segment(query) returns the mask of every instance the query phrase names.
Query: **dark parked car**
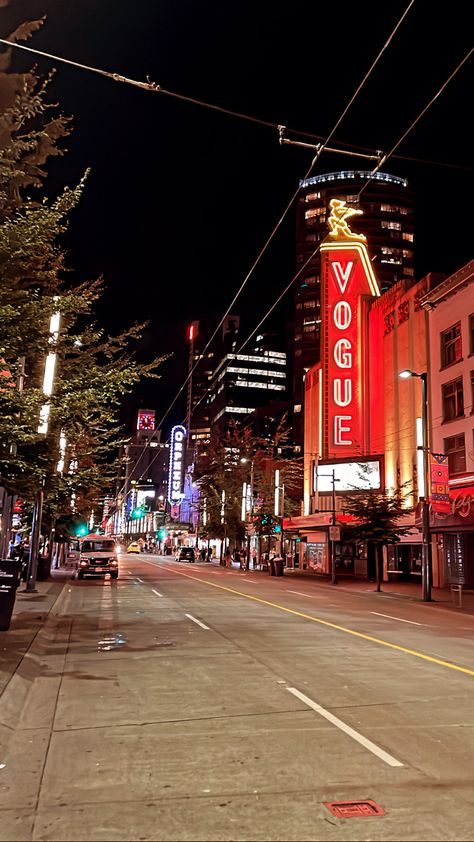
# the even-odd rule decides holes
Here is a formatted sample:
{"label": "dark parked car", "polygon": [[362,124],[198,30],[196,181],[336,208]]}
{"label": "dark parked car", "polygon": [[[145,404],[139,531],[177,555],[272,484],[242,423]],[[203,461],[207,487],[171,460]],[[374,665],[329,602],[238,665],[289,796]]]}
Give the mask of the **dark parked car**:
{"label": "dark parked car", "polygon": [[192,563],[195,562],[195,553],[193,548],[187,547],[182,547],[178,552],[176,558],[177,561],[187,561]]}

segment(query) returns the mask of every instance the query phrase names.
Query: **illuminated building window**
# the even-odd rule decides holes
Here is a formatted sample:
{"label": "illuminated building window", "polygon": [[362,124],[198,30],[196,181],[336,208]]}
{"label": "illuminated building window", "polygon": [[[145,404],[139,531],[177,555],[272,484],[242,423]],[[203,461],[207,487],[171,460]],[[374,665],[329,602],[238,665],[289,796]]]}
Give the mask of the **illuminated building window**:
{"label": "illuminated building window", "polygon": [[302,303],[300,302],[299,301],[296,305],[296,309],[299,310],[303,309],[302,308]]}
{"label": "illuminated building window", "polygon": [[312,309],[316,308],[316,301],[313,299],[304,302],[304,309]]}
{"label": "illuminated building window", "polygon": [[389,204],[381,204],[380,208],[381,212],[390,212],[390,213],[394,212],[398,212],[399,210],[398,206],[396,206]]}
{"label": "illuminated building window", "polygon": [[457,474],[464,473],[466,469],[465,440],[464,434],[461,434],[449,437],[444,439],[444,452],[448,457],[449,472],[450,476]]}
{"label": "illuminated building window", "polygon": [[461,324],[459,322],[440,334],[441,347],[441,367],[443,368],[461,360],[462,356],[461,331]]}
{"label": "illuminated building window", "polygon": [[442,395],[443,417],[443,421],[451,421],[464,415],[463,380],[461,377],[442,385]]}
{"label": "illuminated building window", "polygon": [[305,277],[305,283],[308,285],[313,285],[311,284],[319,283],[319,276],[313,275]]}
{"label": "illuminated building window", "polygon": [[381,223],[381,227],[387,229],[391,229],[399,231],[401,230],[401,224],[400,222],[392,221],[388,221],[382,220]]}
{"label": "illuminated building window", "polygon": [[407,215],[409,214],[409,210],[408,208],[400,207],[399,210],[401,215]]}
{"label": "illuminated building window", "polygon": [[400,256],[401,254],[401,250],[397,248],[394,248],[383,246],[381,248],[381,253],[385,255]]}
{"label": "illuminated building window", "polygon": [[403,249],[402,252],[403,258],[408,259],[412,259],[413,257],[413,251],[408,249]]}
{"label": "illuminated building window", "polygon": [[310,233],[305,236],[305,241],[308,242],[317,242],[319,239],[319,234],[314,233]]}
{"label": "illuminated building window", "polygon": [[294,407],[294,412],[296,413],[300,413],[302,409],[302,405],[300,404],[295,404]]}
{"label": "illuminated building window", "polygon": [[405,241],[413,242],[414,238],[414,237],[413,233],[407,232],[403,232],[402,235],[402,239],[407,240]]}
{"label": "illuminated building window", "polygon": [[308,193],[305,197],[305,202],[308,202],[317,200],[321,198],[321,196],[320,192],[311,192],[313,193]]}
{"label": "illuminated building window", "polygon": [[312,208],[305,211],[305,218],[308,219],[320,216],[321,215],[325,215],[326,213],[326,208],[324,207],[320,207],[318,208]]}
{"label": "illuminated building window", "polygon": [[305,325],[303,327],[303,332],[304,334],[315,333],[316,329],[314,322],[313,324]]}
{"label": "illuminated building window", "polygon": [[410,276],[414,276],[414,269],[409,267],[405,267],[404,272],[405,275]]}
{"label": "illuminated building window", "polygon": [[358,203],[359,201],[359,194],[354,194],[350,195],[347,195],[346,198],[346,202],[349,203]]}
{"label": "illuminated building window", "polygon": [[295,337],[295,342],[301,341],[302,339],[302,334],[296,334]]}

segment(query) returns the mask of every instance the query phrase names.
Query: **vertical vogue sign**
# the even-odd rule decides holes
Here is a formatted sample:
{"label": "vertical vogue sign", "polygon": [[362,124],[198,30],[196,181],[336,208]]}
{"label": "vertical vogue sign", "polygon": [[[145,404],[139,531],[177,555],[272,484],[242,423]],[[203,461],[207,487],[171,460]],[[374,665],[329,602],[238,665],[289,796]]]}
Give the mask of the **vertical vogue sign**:
{"label": "vertical vogue sign", "polygon": [[363,450],[365,405],[363,381],[365,369],[365,345],[364,338],[365,322],[362,298],[380,295],[364,243],[346,241],[323,243],[321,247],[324,289],[323,298],[325,304],[324,347],[324,361],[326,366],[327,446],[327,457],[336,457],[360,454]]}
{"label": "vertical vogue sign", "polygon": [[171,504],[175,504],[180,502],[184,495],[184,452],[186,436],[186,428],[180,424],[172,428],[171,434],[170,457],[168,485],[168,499]]}

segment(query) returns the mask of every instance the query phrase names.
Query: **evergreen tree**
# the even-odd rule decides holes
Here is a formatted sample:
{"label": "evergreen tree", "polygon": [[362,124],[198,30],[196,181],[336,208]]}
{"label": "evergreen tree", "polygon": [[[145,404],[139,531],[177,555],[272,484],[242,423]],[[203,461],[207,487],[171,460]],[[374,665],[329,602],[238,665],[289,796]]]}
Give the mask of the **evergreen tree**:
{"label": "evergreen tree", "polygon": [[[10,50],[0,55],[0,369],[0,485],[30,501],[41,483],[45,488],[46,509],[53,516],[71,510],[71,503],[79,513],[90,511],[116,474],[112,457],[123,437],[116,419],[121,400],[143,376],[157,376],[158,358],[145,365],[137,362],[130,351],[131,344],[140,337],[142,324],[111,337],[94,323],[94,308],[104,286],[101,280],[74,285],[69,279],[61,239],[67,228],[70,215],[80,199],[87,174],[75,188],[66,188],[59,197],[49,202],[43,193],[49,157],[63,154],[60,143],[70,132],[70,120],[58,114],[47,98],[49,80],[40,80],[34,72],[18,74],[9,72]],[[51,351],[57,353],[54,390],[50,398],[48,435],[38,434],[39,413],[46,400],[41,389],[46,356]],[[42,24],[41,20],[21,26],[9,39],[27,38]],[[60,312],[60,326],[57,338],[49,336],[51,314]],[[65,444],[63,464],[58,472],[59,441]]]}

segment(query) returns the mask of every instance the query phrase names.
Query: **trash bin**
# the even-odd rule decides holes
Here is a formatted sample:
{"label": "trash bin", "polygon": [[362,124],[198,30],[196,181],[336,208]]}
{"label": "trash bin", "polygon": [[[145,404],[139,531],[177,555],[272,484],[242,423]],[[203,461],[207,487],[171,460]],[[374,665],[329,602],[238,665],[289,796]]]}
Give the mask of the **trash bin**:
{"label": "trash bin", "polygon": [[275,564],[274,560],[273,559],[269,559],[268,564],[268,569],[269,575],[274,576],[276,575]]}
{"label": "trash bin", "polygon": [[21,564],[17,559],[0,559],[0,631],[5,631],[9,629],[13,609],[16,595],[16,591],[20,582]]}
{"label": "trash bin", "polygon": [[273,563],[275,567],[275,575],[278,576],[283,576],[284,574],[284,560],[279,558],[273,561]]}

